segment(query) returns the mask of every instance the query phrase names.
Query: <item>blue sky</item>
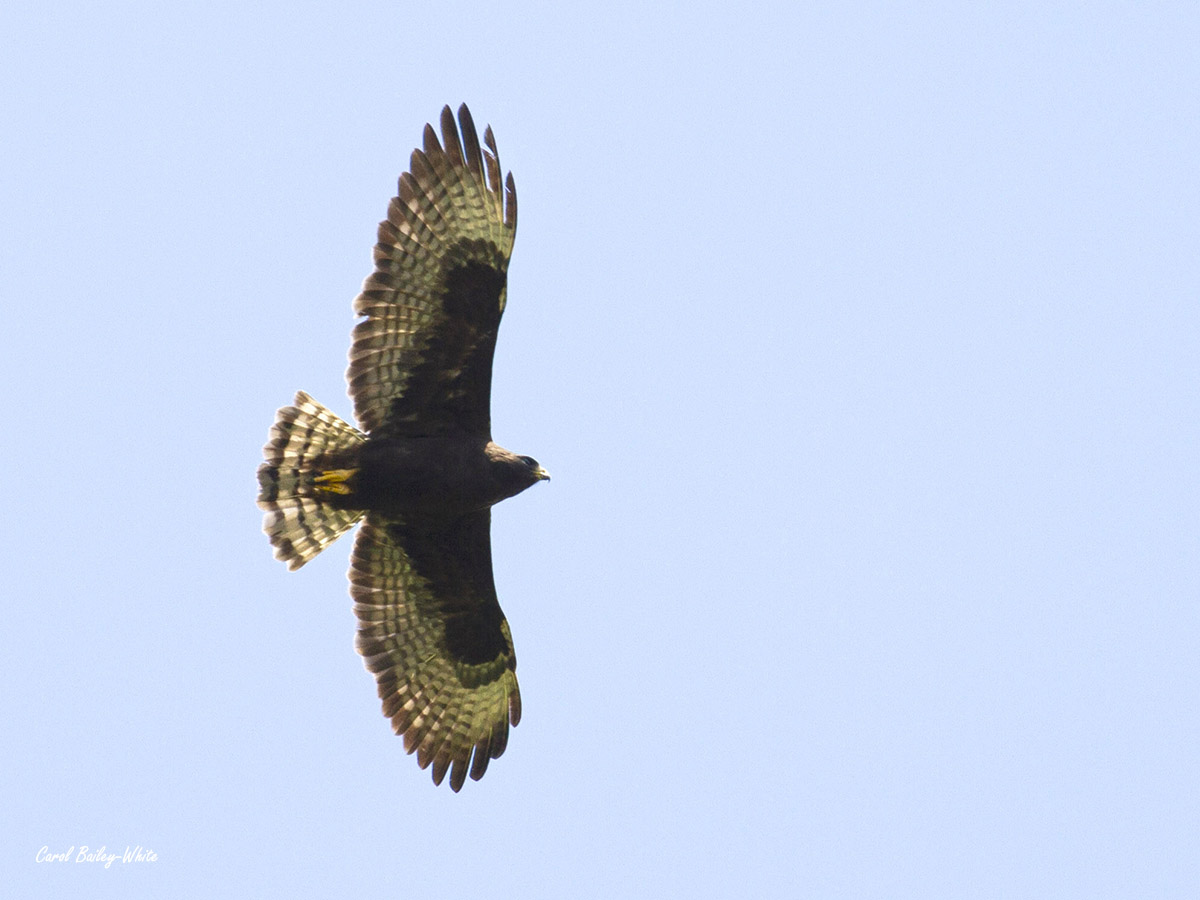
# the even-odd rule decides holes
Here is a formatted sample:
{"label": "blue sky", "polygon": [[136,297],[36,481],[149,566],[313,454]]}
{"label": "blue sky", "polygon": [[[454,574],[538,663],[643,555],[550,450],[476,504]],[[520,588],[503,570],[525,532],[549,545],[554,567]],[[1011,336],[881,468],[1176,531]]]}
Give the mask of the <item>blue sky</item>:
{"label": "blue sky", "polygon": [[[1198,741],[1200,338],[1200,14],[1191,3],[506,4],[16,3],[0,10],[0,267],[5,509],[0,575],[4,599],[0,879],[20,897],[404,896],[593,897],[1185,897],[1200,883]],[[354,646],[345,538],[297,574],[272,559],[255,504],[255,470],[274,410],[302,388],[343,415],[352,300],[369,269],[374,230],[425,122],[462,101],[493,128],[520,195],[520,223],[493,383],[495,438],[542,461],[555,478],[495,510],[495,576],[520,659],[524,717],[504,756],[459,795],[434,786],[391,734]],[[37,852],[152,848],[152,864],[35,863]]]}

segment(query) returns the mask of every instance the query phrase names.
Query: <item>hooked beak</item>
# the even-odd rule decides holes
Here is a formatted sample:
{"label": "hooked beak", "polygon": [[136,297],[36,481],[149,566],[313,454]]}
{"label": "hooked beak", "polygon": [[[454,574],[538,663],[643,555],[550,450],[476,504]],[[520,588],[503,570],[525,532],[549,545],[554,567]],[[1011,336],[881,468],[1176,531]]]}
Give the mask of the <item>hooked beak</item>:
{"label": "hooked beak", "polygon": [[540,480],[545,480],[547,481],[551,480],[551,476],[545,469],[539,466],[534,471],[534,475]]}

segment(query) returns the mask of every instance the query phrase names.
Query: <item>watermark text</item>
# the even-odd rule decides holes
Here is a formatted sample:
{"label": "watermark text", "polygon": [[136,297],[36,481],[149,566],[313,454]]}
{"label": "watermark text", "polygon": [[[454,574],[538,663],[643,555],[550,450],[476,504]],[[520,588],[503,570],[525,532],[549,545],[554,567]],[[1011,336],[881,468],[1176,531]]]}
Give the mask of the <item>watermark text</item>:
{"label": "watermark text", "polygon": [[126,845],[123,852],[113,852],[103,845],[97,848],[86,845],[72,846],[60,851],[51,849],[48,845],[43,845],[35,854],[35,863],[89,863],[100,864],[107,870],[115,862],[123,864],[130,863],[157,862],[158,856],[156,852],[140,845]]}

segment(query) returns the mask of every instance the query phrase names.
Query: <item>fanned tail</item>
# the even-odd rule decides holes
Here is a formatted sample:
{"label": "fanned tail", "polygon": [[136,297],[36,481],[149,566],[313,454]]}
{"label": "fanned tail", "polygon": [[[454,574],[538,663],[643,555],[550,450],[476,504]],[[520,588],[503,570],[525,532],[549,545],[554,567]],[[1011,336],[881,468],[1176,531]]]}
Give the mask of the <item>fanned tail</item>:
{"label": "fanned tail", "polygon": [[257,503],[265,512],[263,528],[275,549],[275,556],[294,570],[306,563],[356,523],[364,512],[349,508],[359,451],[367,436],[304,393],[298,392],[292,405],[279,409],[264,451],[265,462],[258,469],[259,492]]}

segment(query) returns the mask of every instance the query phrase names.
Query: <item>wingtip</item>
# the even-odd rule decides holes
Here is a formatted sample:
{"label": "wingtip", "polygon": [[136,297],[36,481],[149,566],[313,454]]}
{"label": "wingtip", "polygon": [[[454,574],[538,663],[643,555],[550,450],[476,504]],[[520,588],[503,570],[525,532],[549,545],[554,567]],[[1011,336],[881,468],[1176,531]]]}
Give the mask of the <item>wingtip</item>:
{"label": "wingtip", "polygon": [[427,155],[439,153],[442,149],[436,133],[431,123],[426,123],[424,128],[422,141],[423,143],[424,151]]}

